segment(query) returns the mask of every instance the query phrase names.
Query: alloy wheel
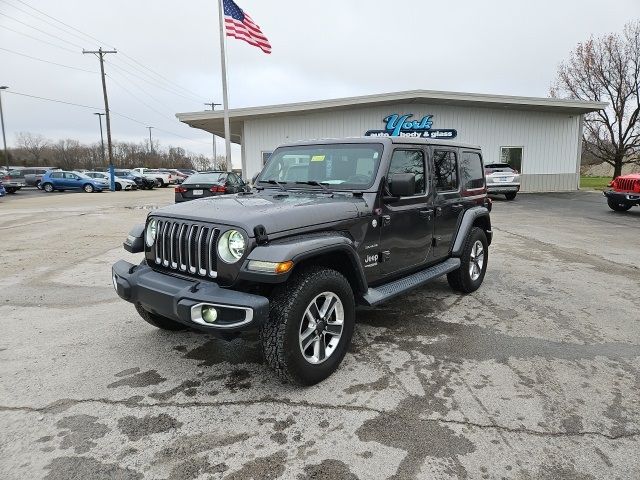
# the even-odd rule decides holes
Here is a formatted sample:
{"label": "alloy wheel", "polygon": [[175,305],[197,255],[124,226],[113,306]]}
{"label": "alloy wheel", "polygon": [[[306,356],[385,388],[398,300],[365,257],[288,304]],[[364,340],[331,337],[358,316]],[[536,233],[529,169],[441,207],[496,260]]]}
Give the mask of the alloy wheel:
{"label": "alloy wheel", "polygon": [[324,292],[314,298],[306,309],[300,325],[299,336],[299,344],[302,354],[306,361],[312,364],[320,364],[327,360],[335,351],[342,335],[344,323],[344,307],[339,297],[334,292]]}
{"label": "alloy wheel", "polygon": [[469,270],[470,277],[473,282],[477,281],[481,274],[483,269],[484,263],[484,247],[481,241],[477,240],[472,247],[470,255]]}

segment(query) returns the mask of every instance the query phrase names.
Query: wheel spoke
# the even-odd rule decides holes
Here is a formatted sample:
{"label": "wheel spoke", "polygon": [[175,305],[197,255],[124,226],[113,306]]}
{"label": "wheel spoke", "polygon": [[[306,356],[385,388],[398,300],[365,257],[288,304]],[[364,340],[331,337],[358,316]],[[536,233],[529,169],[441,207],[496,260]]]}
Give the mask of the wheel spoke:
{"label": "wheel spoke", "polygon": [[344,326],[341,324],[331,323],[327,323],[325,331],[329,334],[332,335],[340,335]]}
{"label": "wheel spoke", "polygon": [[324,336],[320,335],[316,340],[314,346],[314,355],[317,359],[320,362],[324,360],[325,359],[326,351],[326,344],[324,340]]}
{"label": "wheel spoke", "polygon": [[310,318],[314,321],[312,322],[316,323],[321,319],[321,315],[319,310],[315,301],[309,305],[308,310],[308,319],[310,315]]}
{"label": "wheel spoke", "polygon": [[332,316],[337,304],[337,299],[336,297],[332,297],[327,301],[325,301],[325,305],[323,305],[322,318],[329,320],[328,319]]}
{"label": "wheel spoke", "polygon": [[306,331],[301,334],[301,347],[303,351],[306,351],[311,344],[315,339],[315,328],[308,328]]}

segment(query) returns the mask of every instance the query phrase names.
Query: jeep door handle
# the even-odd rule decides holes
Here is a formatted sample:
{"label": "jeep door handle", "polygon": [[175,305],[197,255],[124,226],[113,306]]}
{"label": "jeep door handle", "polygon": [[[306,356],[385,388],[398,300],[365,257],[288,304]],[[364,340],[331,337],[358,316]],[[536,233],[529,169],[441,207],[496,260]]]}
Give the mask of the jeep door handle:
{"label": "jeep door handle", "polygon": [[420,210],[419,213],[420,218],[426,219],[430,220],[432,215],[434,212],[434,210],[432,209],[428,209],[424,210]]}

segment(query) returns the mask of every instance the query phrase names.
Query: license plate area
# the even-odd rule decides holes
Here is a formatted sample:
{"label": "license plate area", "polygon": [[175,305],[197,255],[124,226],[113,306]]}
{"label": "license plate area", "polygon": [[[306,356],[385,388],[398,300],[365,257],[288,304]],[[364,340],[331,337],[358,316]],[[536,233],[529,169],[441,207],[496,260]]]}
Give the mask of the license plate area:
{"label": "license plate area", "polygon": [[192,194],[195,196],[202,196],[204,193],[204,191],[199,189],[200,190],[192,190]]}

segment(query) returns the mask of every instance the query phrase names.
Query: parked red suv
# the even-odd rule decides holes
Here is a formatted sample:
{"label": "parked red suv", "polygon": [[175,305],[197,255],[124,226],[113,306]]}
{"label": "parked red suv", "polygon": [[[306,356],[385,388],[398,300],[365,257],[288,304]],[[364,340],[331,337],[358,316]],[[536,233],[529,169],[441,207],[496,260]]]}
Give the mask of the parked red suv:
{"label": "parked red suv", "polygon": [[620,212],[628,211],[631,207],[640,205],[640,173],[636,173],[617,177],[608,185],[612,188],[603,192],[604,196],[607,197],[608,205],[612,210]]}

